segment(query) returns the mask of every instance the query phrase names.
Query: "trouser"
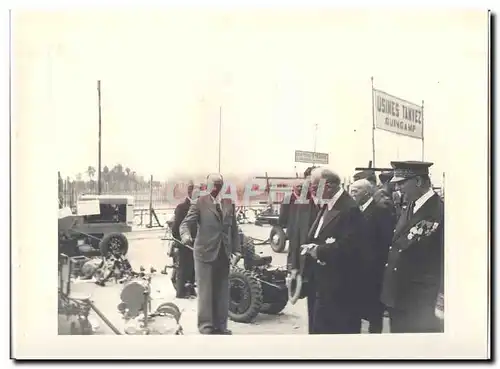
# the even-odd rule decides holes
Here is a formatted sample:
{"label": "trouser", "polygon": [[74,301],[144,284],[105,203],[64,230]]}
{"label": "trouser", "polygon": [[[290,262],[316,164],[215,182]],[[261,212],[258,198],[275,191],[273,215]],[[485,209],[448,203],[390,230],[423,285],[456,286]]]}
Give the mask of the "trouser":
{"label": "trouser", "polygon": [[316,298],[316,292],[313,277],[312,279],[312,276],[308,278],[307,287],[307,296],[308,322],[308,332],[309,334],[313,334],[313,327],[314,309]]}
{"label": "trouser", "polygon": [[361,333],[361,315],[351,306],[345,305],[336,301],[330,297],[317,296],[314,303],[314,313],[312,319],[312,329],[310,329],[310,334],[357,334]]}
{"label": "trouser", "polygon": [[382,303],[378,302],[374,302],[376,303],[371,304],[369,311],[365,314],[365,318],[369,324],[369,333],[382,333],[383,327],[383,322],[385,307]]}
{"label": "trouser", "polygon": [[195,280],[195,273],[194,266],[193,251],[185,247],[180,246],[178,256],[178,264],[175,283],[175,287],[177,292],[177,297],[182,297],[193,292],[194,291],[186,291],[186,283],[194,284]]}
{"label": "trouser", "polygon": [[444,331],[444,327],[441,321],[435,315],[434,306],[427,306],[423,307],[417,307],[404,310],[389,308],[390,328],[391,333],[436,333]]}
{"label": "trouser", "polygon": [[229,282],[228,278],[229,274],[230,264],[228,257],[223,247],[221,246],[218,256],[213,262],[204,262],[199,260],[195,260],[195,272],[198,290],[198,330],[203,334],[209,334],[216,330],[226,330],[227,326],[229,306]]}

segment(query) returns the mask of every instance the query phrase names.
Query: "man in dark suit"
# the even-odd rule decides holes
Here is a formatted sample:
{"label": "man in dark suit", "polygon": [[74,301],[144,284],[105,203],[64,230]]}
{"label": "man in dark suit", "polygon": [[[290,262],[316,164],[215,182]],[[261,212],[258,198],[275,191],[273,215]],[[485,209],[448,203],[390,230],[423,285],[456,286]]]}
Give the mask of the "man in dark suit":
{"label": "man in dark suit", "polygon": [[292,230],[289,240],[288,257],[287,256],[289,274],[288,276],[290,283],[295,280],[300,276],[304,281],[310,281],[304,289],[304,293],[300,293],[297,297],[303,296],[307,296],[309,325],[309,333],[311,333],[312,325],[313,309],[315,298],[315,294],[312,271],[311,268],[305,268],[305,257],[301,257],[301,248],[300,246],[308,242],[309,231],[317,216],[320,210],[320,206],[316,203],[311,194],[310,188],[311,182],[311,173],[317,167],[308,167],[304,173],[304,181],[298,192],[294,203],[290,210],[293,215],[293,219],[290,226]]}
{"label": "man in dark suit", "polygon": [[186,216],[180,226],[181,240],[187,244],[192,244],[191,227],[198,225],[197,235],[194,244],[194,256],[195,272],[198,289],[198,328],[201,334],[231,334],[227,327],[229,304],[229,283],[228,278],[230,267],[230,262],[233,254],[241,255],[241,248],[235,214],[235,206],[230,199],[225,199],[220,195],[223,185],[223,177],[219,174],[212,174],[207,177],[207,190],[208,194],[200,196],[196,201],[192,203]]}
{"label": "man in dark suit", "polygon": [[363,318],[369,322],[369,333],[381,333],[383,326],[383,318],[385,307],[380,301],[380,296],[384,271],[384,266],[386,262],[396,220],[391,208],[375,201],[373,197],[375,187],[368,181],[363,179],[353,183],[350,187],[350,193],[354,200],[358,205],[365,219],[365,227],[362,234],[365,238],[364,248],[362,251],[363,260],[364,264],[363,269],[364,286],[362,294],[364,298],[363,305]]}
{"label": "man in dark suit", "polygon": [[[306,243],[309,230],[315,219],[319,210],[318,206],[314,203],[309,190],[311,172],[316,167],[308,167],[304,173],[304,180],[300,184],[296,186],[296,190],[292,197],[292,202],[283,209],[287,214],[287,219],[288,227],[287,229],[289,242],[287,260],[288,268],[291,272],[292,279],[299,270],[299,265],[300,245]],[[302,190],[306,191],[304,198],[301,198]]]}
{"label": "man in dark suit", "polygon": [[[311,324],[310,334],[349,334],[360,333],[361,325],[360,299],[361,295],[361,274],[362,262],[360,250],[362,246],[363,217],[360,210],[352,198],[342,189],[340,178],[337,174],[325,168],[319,168],[313,171],[311,191],[312,195],[320,200],[323,206],[309,232],[308,239],[309,244],[302,245],[302,251],[308,258],[306,268],[312,270],[312,284],[315,291],[314,296],[310,295],[312,302],[308,309]],[[320,182],[323,193],[318,193]]]}
{"label": "man in dark suit", "polygon": [[387,263],[385,268],[381,300],[389,308],[391,333],[419,333],[442,332],[443,328],[441,321],[435,316],[435,310],[439,295],[443,294],[444,258],[444,204],[432,188],[428,169],[433,163],[408,161],[410,162],[391,162],[395,172],[392,181],[408,202],[408,207],[402,212],[394,233]]}
{"label": "man in dark suit", "polygon": [[[196,293],[194,288],[195,276],[193,253],[193,251],[186,247],[177,243],[174,246],[176,250],[178,265],[176,272],[172,275],[173,281],[175,285],[177,298],[184,298],[195,297]],[[192,203],[194,185],[191,180],[188,184],[186,200],[176,206],[174,214],[174,221],[172,227],[172,236],[178,240],[181,238],[180,231],[180,227],[181,223],[187,215],[189,208]],[[189,229],[192,239],[195,239],[197,231],[197,224],[191,224]]]}

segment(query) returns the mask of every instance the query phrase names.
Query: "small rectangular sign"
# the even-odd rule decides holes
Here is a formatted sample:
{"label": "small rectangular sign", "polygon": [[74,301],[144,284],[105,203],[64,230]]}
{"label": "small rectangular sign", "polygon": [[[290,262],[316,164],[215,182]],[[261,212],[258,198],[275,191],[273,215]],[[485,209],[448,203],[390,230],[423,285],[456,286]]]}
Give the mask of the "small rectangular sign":
{"label": "small rectangular sign", "polygon": [[295,153],[295,162],[307,163],[316,164],[320,164],[324,165],[328,164],[329,160],[329,154],[327,153],[322,153],[296,150]]}

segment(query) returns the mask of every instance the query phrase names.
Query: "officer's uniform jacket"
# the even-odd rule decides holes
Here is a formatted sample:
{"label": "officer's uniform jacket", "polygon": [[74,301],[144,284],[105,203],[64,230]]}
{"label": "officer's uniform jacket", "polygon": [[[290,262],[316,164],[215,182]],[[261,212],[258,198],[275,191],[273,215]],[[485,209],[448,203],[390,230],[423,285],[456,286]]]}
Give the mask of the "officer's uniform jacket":
{"label": "officer's uniform jacket", "polygon": [[[408,208],[404,210],[397,224],[389,251],[388,260],[385,266],[384,277],[382,289],[381,300],[387,307],[402,310],[418,309],[422,307],[434,307],[439,292],[443,293],[444,259],[444,204],[435,192],[413,215],[408,221],[407,218]],[[423,226],[431,232],[427,236]]]}

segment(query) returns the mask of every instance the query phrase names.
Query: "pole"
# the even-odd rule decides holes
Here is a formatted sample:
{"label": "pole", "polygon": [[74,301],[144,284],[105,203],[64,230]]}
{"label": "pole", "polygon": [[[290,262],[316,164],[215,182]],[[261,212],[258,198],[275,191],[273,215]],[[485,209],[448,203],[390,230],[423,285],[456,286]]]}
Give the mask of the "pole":
{"label": "pole", "polygon": [[222,115],[222,108],[220,105],[219,114],[219,140],[218,159],[218,172],[221,173],[221,133]]}
{"label": "pole", "polygon": [[424,161],[424,100],[422,100],[422,137],[421,141],[422,145],[422,161]]}
{"label": "pole", "polygon": [[372,91],[372,160],[374,168],[376,166],[375,155],[375,111],[374,92],[374,79],[372,75],[371,79]]}
{"label": "pole", "polygon": [[152,228],[153,214],[153,207],[152,203],[153,191],[153,175],[150,175],[150,187],[149,206],[149,228]]}
{"label": "pole", "polygon": [[101,195],[102,186],[101,181],[101,127],[101,81],[99,80],[97,81],[98,99],[98,194]]}

